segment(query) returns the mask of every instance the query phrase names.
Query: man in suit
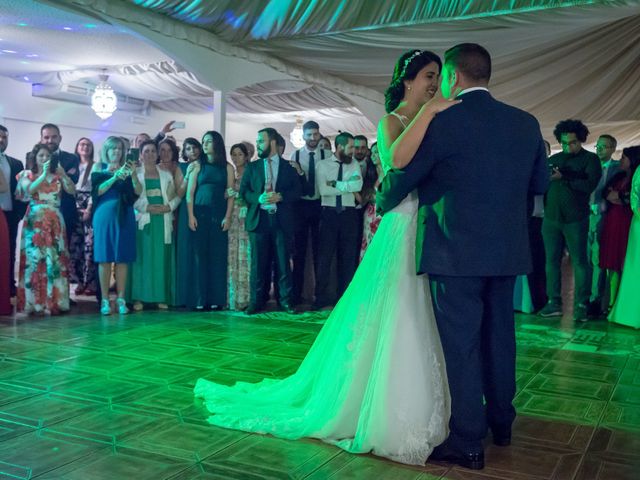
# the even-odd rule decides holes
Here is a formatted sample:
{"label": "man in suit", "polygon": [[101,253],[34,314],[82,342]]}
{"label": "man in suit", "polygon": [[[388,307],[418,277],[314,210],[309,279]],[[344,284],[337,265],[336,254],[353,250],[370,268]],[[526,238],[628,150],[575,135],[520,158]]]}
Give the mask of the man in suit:
{"label": "man in suit", "polygon": [[591,196],[590,203],[591,210],[589,220],[589,232],[587,242],[587,248],[591,271],[591,294],[588,309],[589,316],[597,317],[601,315],[603,310],[603,299],[605,290],[606,276],[604,271],[599,267],[600,249],[600,238],[602,229],[604,213],[606,212],[607,202],[602,197],[603,189],[619,170],[619,162],[611,157],[617,149],[617,140],[609,134],[602,134],[598,139],[596,145],[596,154],[599,158],[602,170],[602,175],[599,182]]}
{"label": "man in suit", "polygon": [[440,90],[444,97],[461,99],[461,103],[437,115],[431,124],[413,160],[406,168],[389,172],[383,181],[377,201],[380,213],[388,212],[416,187],[419,195],[418,236],[416,241],[418,274],[428,273],[436,319],[446,360],[451,399],[450,435],[446,441],[434,450],[431,459],[450,461],[469,468],[480,469],[484,466],[483,440],[490,426],[495,445],[510,445],[512,421],[516,418],[512,403],[515,393],[515,339],[513,305],[513,290],[516,276],[527,273],[531,268],[527,227],[527,195],[545,193],[549,179],[544,145],[537,119],[525,112],[495,100],[487,89],[491,71],[491,57],[484,48],[476,44],[460,44],[446,51]]}
{"label": "man in suit", "polygon": [[[56,158],[71,180],[76,184],[79,178],[79,159],[77,155],[60,150],[60,143],[62,139],[59,127],[51,123],[46,123],[41,128],[41,134],[40,143],[47,145],[52,155],[52,159]],[[65,223],[67,239],[67,248],[70,244],[70,238],[78,220],[78,214],[74,196],[67,193],[63,189],[61,197],[61,204],[60,208]]]}
{"label": "man in suit", "polygon": [[259,130],[256,142],[258,160],[247,165],[240,185],[240,195],[248,205],[247,215],[245,225],[249,234],[251,249],[250,286],[250,302],[246,314],[253,314],[263,310],[267,291],[271,256],[270,252],[274,253],[276,259],[279,301],[281,308],[288,313],[295,313],[291,300],[292,288],[290,265],[291,246],[295,230],[294,203],[302,195],[302,184],[294,168],[277,153],[277,131],[271,127]]}
{"label": "man in suit", "polygon": [[9,137],[8,129],[4,126],[0,124],[0,170],[10,186],[10,190],[4,193],[0,193],[0,205],[5,215],[7,222],[9,231],[10,255],[10,263],[9,282],[11,295],[14,296],[16,291],[15,278],[15,256],[17,240],[18,225],[25,213],[27,204],[15,199],[15,192],[17,185],[17,175],[24,169],[23,165],[20,161],[5,154],[8,145]]}

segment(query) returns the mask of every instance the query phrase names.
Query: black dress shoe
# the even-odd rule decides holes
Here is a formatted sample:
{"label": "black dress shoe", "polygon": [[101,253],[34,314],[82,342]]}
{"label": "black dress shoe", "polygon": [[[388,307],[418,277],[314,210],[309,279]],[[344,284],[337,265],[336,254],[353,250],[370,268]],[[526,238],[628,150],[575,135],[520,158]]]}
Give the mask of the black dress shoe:
{"label": "black dress shoe", "polygon": [[456,464],[468,469],[479,470],[484,469],[484,452],[472,453],[464,453],[453,449],[445,445],[440,445],[434,449],[428,460],[442,461]]}
{"label": "black dress shoe", "polygon": [[299,312],[291,305],[286,303],[281,303],[280,306],[281,310],[289,314],[295,315]]}
{"label": "black dress shoe", "polygon": [[264,308],[261,306],[253,305],[249,305],[245,310],[244,312],[248,315],[253,315],[259,313]]}
{"label": "black dress shoe", "polygon": [[493,442],[495,446],[505,447],[511,445],[511,428],[491,428],[493,438]]}

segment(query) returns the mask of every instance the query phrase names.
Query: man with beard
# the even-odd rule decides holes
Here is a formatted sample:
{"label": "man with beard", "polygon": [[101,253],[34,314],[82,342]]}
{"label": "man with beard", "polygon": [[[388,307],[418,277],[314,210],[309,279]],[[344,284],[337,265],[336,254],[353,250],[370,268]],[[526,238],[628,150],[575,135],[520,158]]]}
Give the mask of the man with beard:
{"label": "man with beard", "polygon": [[367,162],[369,155],[368,141],[366,136],[362,135],[355,135],[354,140],[353,157],[359,165],[363,174],[363,176],[367,168]]}
{"label": "man with beard", "polygon": [[[76,184],[79,178],[79,158],[74,154],[60,150],[60,144],[62,139],[59,128],[56,124],[47,123],[41,127],[41,134],[40,143],[47,145],[51,153],[51,161],[57,161],[60,166],[64,169],[68,177]],[[63,190],[61,196],[61,203],[60,208],[65,224],[67,239],[67,249],[70,244],[70,237],[75,228],[78,218],[77,208],[74,196],[67,193]]]}
{"label": "man with beard", "polygon": [[289,260],[295,227],[294,204],[302,195],[302,185],[294,168],[277,153],[277,131],[272,128],[264,128],[258,132],[256,144],[259,159],[246,165],[240,188],[240,196],[246,201],[248,208],[245,224],[249,235],[251,248],[250,289],[250,302],[246,311],[249,315],[257,313],[264,308],[267,293],[272,251],[276,261],[279,304],[286,313],[295,313],[291,300],[292,281]]}
{"label": "man with beard", "polygon": [[9,186],[9,191],[0,194],[0,206],[4,213],[8,225],[9,235],[9,252],[10,256],[9,263],[10,268],[9,275],[9,283],[11,296],[15,296],[15,255],[18,224],[24,215],[26,208],[26,204],[15,199],[15,192],[17,184],[17,176],[24,168],[20,161],[5,154],[8,145],[9,133],[7,128],[0,124],[0,170]]}
{"label": "man with beard", "polygon": [[321,198],[322,209],[320,227],[318,272],[316,278],[316,300],[314,304],[315,309],[323,308],[333,303],[329,297],[329,285],[330,267],[335,255],[337,266],[337,299],[343,294],[352,278],[357,266],[359,247],[357,243],[359,221],[354,194],[362,190],[363,180],[359,164],[352,160],[354,137],[346,132],[342,132],[335,139],[335,156],[318,164],[316,168],[317,173],[316,182]]}
{"label": "man with beard", "polygon": [[319,236],[319,228],[321,213],[320,195],[316,186],[316,174],[319,163],[333,157],[332,152],[318,148],[318,142],[321,137],[318,124],[314,121],[308,121],[302,126],[305,145],[294,153],[292,157],[292,164],[303,176],[303,182],[304,194],[301,199],[296,205],[296,217],[297,225],[295,237],[293,259],[293,302],[300,304],[305,277],[309,277],[305,271],[307,248],[309,237],[311,238],[311,256],[314,273],[317,279],[318,270]]}

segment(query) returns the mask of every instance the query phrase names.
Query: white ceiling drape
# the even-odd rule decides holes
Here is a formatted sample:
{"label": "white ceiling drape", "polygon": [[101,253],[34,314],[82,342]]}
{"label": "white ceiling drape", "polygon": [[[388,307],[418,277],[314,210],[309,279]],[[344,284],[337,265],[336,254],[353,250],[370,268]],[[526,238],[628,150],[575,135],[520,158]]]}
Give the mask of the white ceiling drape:
{"label": "white ceiling drape", "polygon": [[[186,2],[174,0],[108,0],[57,0],[49,3],[66,5],[84,12],[93,11],[123,16],[123,12],[165,35],[185,38],[197,45],[204,45],[230,58],[240,57],[270,65],[288,74],[295,81],[286,88],[281,84],[269,82],[235,90],[228,95],[229,111],[251,114],[297,110],[336,109],[347,115],[354,104],[348,99],[361,88],[363,97],[379,102],[390,77],[394,61],[403,51],[413,48],[430,49],[441,55],[452,45],[464,41],[481,42],[492,54],[494,69],[491,90],[497,98],[531,112],[540,120],[545,136],[551,140],[550,132],[557,121],[569,117],[580,118],[596,133],[611,132],[624,144],[640,143],[640,10],[640,0],[581,1],[499,0],[476,2],[461,1],[279,0],[275,1],[233,0]],[[202,88],[180,72],[158,72],[167,82],[167,89],[182,89],[187,102],[202,102],[191,96]],[[140,83],[153,94],[153,70],[136,75]],[[181,99],[171,98],[172,106]]]}

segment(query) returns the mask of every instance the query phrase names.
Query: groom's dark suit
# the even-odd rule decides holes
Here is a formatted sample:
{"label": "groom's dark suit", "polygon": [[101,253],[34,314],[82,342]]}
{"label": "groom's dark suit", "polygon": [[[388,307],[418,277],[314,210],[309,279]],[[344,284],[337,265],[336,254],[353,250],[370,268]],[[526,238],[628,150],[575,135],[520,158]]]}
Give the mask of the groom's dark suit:
{"label": "groom's dark suit", "polygon": [[[463,452],[481,452],[488,422],[495,434],[509,434],[516,413],[512,403],[515,392],[515,335],[512,297],[515,276],[530,271],[527,223],[527,195],[545,193],[549,180],[545,149],[538,122],[530,114],[497,101],[484,89],[462,94],[462,103],[438,114],[431,124],[413,160],[404,170],[392,170],[384,178],[377,199],[378,211],[384,213],[395,207],[408,193],[417,188],[420,202],[416,248],[418,273],[429,273],[436,319],[445,355],[452,401],[449,446]],[[486,401],[486,412],[483,406],[483,394]]]}

